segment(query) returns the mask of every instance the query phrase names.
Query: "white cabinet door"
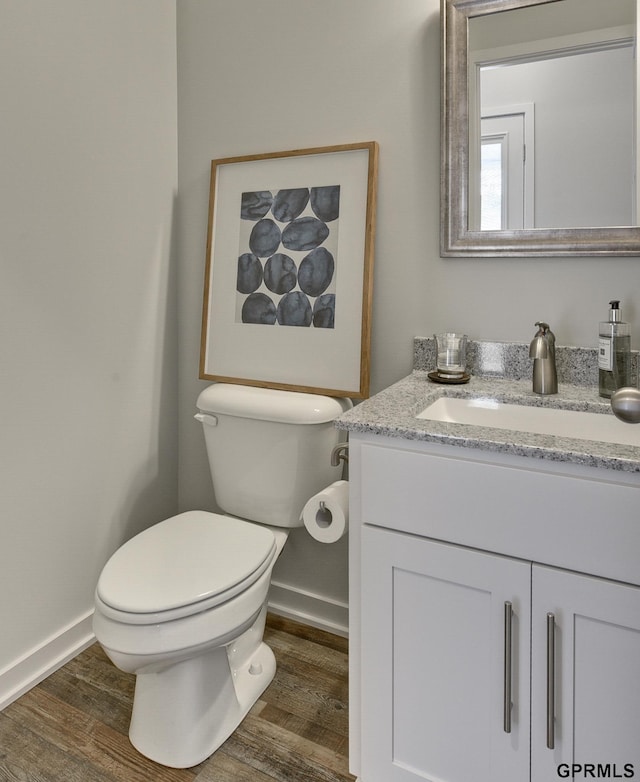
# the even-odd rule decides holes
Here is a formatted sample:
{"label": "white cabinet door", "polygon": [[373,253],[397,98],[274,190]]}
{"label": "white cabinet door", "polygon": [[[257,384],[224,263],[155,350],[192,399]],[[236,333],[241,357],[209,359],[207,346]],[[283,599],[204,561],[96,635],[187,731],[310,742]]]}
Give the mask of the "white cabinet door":
{"label": "white cabinet door", "polygon": [[[361,782],[520,782],[529,781],[530,712],[530,563],[444,544],[397,532],[362,526],[362,755]],[[505,602],[512,603],[511,640],[511,730],[505,733]]]}
{"label": "white cabinet door", "polygon": [[[633,778],[640,775],[640,588],[546,567],[533,565],[532,589],[532,782],[544,782],[561,777],[573,763],[581,766],[575,770],[575,778]],[[552,748],[547,747],[547,625],[551,620],[555,629],[555,648],[552,655],[555,670],[553,735],[549,737]]]}

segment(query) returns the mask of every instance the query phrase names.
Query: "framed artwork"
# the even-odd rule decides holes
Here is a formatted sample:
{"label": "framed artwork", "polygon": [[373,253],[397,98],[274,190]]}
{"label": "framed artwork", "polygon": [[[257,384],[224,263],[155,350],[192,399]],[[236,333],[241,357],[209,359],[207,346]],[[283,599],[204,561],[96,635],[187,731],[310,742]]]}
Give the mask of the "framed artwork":
{"label": "framed artwork", "polygon": [[374,142],[212,160],[199,378],[203,379],[364,399],[369,395],[369,374],[373,254],[378,147]]}

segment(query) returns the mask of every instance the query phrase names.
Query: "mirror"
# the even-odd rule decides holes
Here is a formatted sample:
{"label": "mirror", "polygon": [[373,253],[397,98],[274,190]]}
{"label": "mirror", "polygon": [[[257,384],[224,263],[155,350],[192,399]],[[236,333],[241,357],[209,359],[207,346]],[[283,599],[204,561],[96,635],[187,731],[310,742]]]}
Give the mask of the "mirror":
{"label": "mirror", "polygon": [[640,255],[640,239],[636,125],[636,0],[441,0],[442,45],[443,49],[442,94],[441,256],[489,256]]}

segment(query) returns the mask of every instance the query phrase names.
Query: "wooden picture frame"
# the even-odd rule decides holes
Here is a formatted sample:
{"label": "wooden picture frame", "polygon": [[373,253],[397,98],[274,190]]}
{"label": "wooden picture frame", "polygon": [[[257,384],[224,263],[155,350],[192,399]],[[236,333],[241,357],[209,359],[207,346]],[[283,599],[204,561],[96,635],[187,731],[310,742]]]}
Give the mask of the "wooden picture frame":
{"label": "wooden picture frame", "polygon": [[360,143],[212,160],[199,375],[201,379],[355,398],[369,396],[372,281],[378,149],[377,142]]}

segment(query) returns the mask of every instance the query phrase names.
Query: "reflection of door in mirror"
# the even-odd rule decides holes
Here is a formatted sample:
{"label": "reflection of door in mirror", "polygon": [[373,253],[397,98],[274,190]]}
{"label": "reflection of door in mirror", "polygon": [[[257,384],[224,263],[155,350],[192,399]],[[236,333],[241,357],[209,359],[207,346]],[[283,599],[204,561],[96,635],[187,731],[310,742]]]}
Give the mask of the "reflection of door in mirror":
{"label": "reflection of door in mirror", "polygon": [[534,227],[534,137],[533,106],[521,106],[484,111],[481,119],[480,180],[477,186],[472,184],[475,197],[470,213],[470,224],[483,230],[508,230]]}

